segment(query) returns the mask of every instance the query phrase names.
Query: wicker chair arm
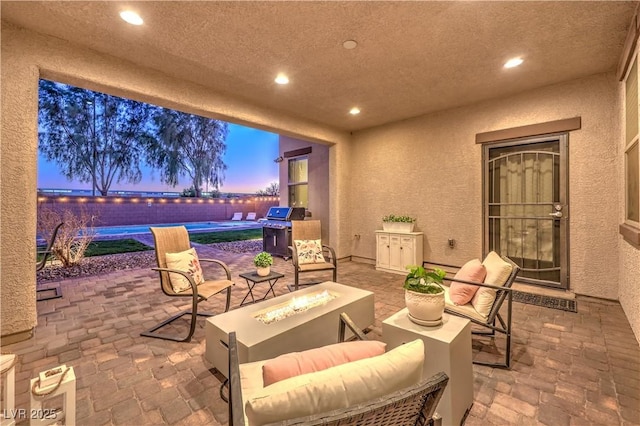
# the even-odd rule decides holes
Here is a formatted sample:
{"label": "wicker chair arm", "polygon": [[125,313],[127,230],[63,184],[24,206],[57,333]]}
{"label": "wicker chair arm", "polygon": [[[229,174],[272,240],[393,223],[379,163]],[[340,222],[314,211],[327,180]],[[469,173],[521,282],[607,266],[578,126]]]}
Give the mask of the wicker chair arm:
{"label": "wicker chair arm", "polygon": [[[194,296],[197,296],[197,285],[193,279],[192,275],[185,271],[175,269],[155,267],[151,270],[160,272],[175,273],[179,274],[183,276],[187,279],[190,284],[192,288],[192,292]],[[182,295],[174,291],[173,293],[176,295]],[[185,294],[181,296],[186,296]]]}
{"label": "wicker chair arm", "polygon": [[236,334],[235,332],[229,332],[229,339],[228,347],[229,351],[229,390],[230,390],[228,407],[229,411],[229,426],[243,426],[245,425],[242,393],[239,366],[238,350]]}
{"label": "wicker chair arm", "polygon": [[215,263],[219,265],[225,270],[227,277],[228,280],[231,281],[231,274],[229,269],[227,265],[223,262],[219,260],[215,259],[199,259],[200,262],[204,262]]}
{"label": "wicker chair arm", "polygon": [[350,318],[347,313],[344,312],[340,314],[339,323],[339,331],[338,342],[344,342],[345,338],[346,328],[349,328],[352,332],[357,340],[367,340],[367,339],[364,333]]}

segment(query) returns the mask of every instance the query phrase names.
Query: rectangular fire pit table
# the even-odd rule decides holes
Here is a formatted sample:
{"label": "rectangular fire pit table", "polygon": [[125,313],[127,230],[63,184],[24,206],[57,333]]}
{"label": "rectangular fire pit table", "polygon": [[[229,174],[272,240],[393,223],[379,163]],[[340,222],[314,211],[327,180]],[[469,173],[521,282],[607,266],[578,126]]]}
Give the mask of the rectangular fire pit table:
{"label": "rectangular fire pit table", "polygon": [[[238,340],[239,358],[240,364],[272,358],[285,353],[310,349],[338,342],[339,315],[345,311],[361,330],[374,324],[374,296],[372,292],[331,282],[325,282],[320,284],[291,293],[273,298],[257,304],[250,305],[208,318],[205,325],[206,341],[206,357],[223,376],[228,377],[228,334],[235,330]],[[298,302],[305,297],[315,302],[325,290],[333,298],[325,303],[292,313],[285,314],[283,318],[266,323],[262,320],[270,311],[286,312],[293,298]]]}

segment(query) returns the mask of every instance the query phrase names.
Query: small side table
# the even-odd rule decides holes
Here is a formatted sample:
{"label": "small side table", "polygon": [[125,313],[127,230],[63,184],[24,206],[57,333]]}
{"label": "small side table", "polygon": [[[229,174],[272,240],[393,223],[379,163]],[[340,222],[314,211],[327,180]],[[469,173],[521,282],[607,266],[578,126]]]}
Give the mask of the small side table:
{"label": "small side table", "polygon": [[[239,276],[245,279],[247,283],[248,287],[248,292],[240,304],[241,307],[245,304],[254,303],[265,300],[270,292],[272,293],[274,297],[276,296],[273,288],[277,281],[285,275],[272,270],[267,276],[260,276],[254,271],[240,274]],[[268,282],[270,286],[265,295],[260,299],[255,300],[253,293],[253,289],[255,285],[264,282]],[[249,296],[251,296],[252,301],[244,303]]]}
{"label": "small side table", "polygon": [[387,345],[387,350],[397,347],[404,343],[419,338],[423,340],[425,348],[425,359],[423,373],[423,379],[443,370],[449,377],[449,382],[436,409],[437,413],[442,417],[443,425],[460,425],[465,419],[473,403],[474,393],[472,358],[471,326],[469,320],[445,313],[441,325],[433,327],[422,326],[414,323],[408,318],[408,310],[405,308],[383,321],[382,326],[382,339]]}

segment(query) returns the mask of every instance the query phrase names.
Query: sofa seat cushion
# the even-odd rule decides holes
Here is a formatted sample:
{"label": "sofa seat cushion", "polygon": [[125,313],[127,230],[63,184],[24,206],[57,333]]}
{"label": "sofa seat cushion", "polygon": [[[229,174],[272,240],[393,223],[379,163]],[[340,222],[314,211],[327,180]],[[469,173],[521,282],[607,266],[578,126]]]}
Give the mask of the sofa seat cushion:
{"label": "sofa seat cushion", "polygon": [[316,372],[296,376],[275,383],[247,397],[245,413],[250,425],[254,426],[322,413],[355,405],[374,398],[380,397],[412,385],[421,380],[424,360],[424,343],[419,338],[381,355],[347,363]]}
{"label": "sofa seat cushion", "polygon": [[383,354],[385,353],[386,344],[379,341],[355,341],[334,344],[299,352],[288,353],[269,360],[263,366],[262,372],[264,385],[268,386],[279,381],[295,376],[322,370],[345,363]]}
{"label": "sofa seat cushion", "polygon": [[471,303],[468,303],[464,305],[456,305],[451,299],[450,294],[450,290],[448,287],[444,287],[445,291],[445,310],[451,312],[458,313],[467,317],[472,318],[478,321],[482,322],[486,322],[488,315],[482,315],[475,309]]}

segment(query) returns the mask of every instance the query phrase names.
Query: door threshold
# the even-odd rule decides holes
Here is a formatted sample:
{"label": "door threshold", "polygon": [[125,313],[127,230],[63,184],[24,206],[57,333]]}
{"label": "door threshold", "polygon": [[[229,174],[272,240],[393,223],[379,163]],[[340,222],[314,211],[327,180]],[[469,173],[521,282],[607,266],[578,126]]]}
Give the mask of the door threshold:
{"label": "door threshold", "polygon": [[567,299],[571,300],[575,299],[575,293],[569,290],[565,290],[539,286],[517,282],[512,285],[513,290],[534,294],[555,297]]}

